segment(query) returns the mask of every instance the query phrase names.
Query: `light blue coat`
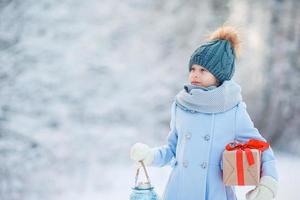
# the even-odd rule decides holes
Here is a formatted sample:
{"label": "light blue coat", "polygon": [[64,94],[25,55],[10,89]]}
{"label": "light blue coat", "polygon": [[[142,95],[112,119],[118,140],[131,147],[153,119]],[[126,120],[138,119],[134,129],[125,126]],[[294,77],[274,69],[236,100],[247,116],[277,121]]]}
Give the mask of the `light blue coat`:
{"label": "light blue coat", "polygon": [[[241,142],[245,142],[251,138],[266,141],[255,127],[246,110],[246,104],[242,100],[231,109],[225,112],[217,113],[211,113],[191,112],[180,107],[173,101],[171,112],[170,132],[169,132],[166,145],[155,148],[155,157],[152,166],[157,166],[161,167],[169,164],[172,168],[163,196],[163,200],[232,200],[236,199],[235,191],[233,186],[224,186],[222,179],[222,154],[225,148],[226,144],[235,140]],[[272,149],[270,148],[262,153],[262,161],[261,176],[269,175],[278,180],[276,166],[276,161]]]}

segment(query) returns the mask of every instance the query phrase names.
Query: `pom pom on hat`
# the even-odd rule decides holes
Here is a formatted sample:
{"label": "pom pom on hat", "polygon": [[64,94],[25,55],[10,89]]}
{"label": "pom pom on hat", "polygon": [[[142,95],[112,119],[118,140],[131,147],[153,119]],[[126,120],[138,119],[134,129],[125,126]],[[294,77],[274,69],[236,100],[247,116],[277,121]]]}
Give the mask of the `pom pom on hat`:
{"label": "pom pom on hat", "polygon": [[219,28],[214,32],[211,35],[210,34],[208,39],[211,41],[216,40],[228,40],[231,44],[231,45],[234,50],[236,56],[239,56],[240,52],[240,39],[239,39],[237,30],[234,27],[230,26],[223,26]]}

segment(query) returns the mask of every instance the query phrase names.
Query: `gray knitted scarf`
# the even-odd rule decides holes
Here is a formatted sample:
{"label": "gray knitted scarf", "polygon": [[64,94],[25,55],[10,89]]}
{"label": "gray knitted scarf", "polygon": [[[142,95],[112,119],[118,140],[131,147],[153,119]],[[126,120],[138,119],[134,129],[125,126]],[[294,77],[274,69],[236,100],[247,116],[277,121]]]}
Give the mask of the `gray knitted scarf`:
{"label": "gray knitted scarf", "polygon": [[177,105],[183,109],[193,112],[212,113],[217,113],[224,112],[232,108],[237,105],[241,100],[242,102],[241,90],[240,86],[232,80],[228,81],[224,81],[219,87],[211,86],[207,88],[190,84],[185,84],[184,89],[179,92],[176,96],[175,100]]}

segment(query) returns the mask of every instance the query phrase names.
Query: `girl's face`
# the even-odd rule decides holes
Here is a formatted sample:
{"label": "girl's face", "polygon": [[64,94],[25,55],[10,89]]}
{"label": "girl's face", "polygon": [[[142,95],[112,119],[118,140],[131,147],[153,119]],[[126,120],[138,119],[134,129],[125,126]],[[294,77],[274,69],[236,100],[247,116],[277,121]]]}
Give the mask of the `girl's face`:
{"label": "girl's face", "polygon": [[218,86],[219,84],[218,80],[216,79],[214,75],[210,73],[207,69],[199,65],[195,64],[193,66],[192,64],[191,70],[189,74],[189,80],[191,84],[200,86],[205,87],[213,86]]}

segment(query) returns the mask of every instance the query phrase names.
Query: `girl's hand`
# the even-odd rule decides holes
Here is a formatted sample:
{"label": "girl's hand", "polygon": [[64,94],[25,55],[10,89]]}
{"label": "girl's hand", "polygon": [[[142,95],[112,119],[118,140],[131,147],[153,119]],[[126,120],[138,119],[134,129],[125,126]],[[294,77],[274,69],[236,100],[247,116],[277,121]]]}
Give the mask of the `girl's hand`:
{"label": "girl's hand", "polygon": [[149,165],[153,162],[154,158],[154,150],[150,148],[149,147],[148,145],[141,143],[136,143],[131,147],[130,154],[130,158],[135,161],[139,163],[139,161],[143,161],[145,165]]}
{"label": "girl's hand", "polygon": [[274,198],[275,198],[277,191],[278,183],[275,179],[270,176],[263,176],[260,181],[259,185],[254,189],[250,191],[246,194],[246,199],[249,200],[271,200]]}

